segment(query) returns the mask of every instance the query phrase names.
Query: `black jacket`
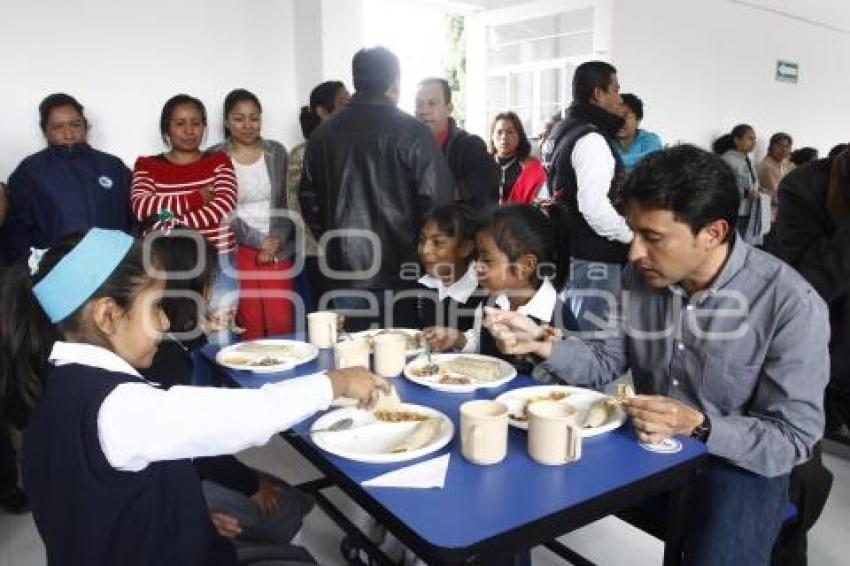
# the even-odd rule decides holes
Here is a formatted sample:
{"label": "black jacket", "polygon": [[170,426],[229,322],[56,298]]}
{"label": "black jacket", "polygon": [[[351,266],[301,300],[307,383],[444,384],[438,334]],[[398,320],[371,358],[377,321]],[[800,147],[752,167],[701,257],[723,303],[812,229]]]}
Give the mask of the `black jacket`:
{"label": "black jacket", "polygon": [[605,138],[616,164],[608,195],[612,203],[616,203],[624,178],[624,169],[619,155],[614,146],[613,137],[624,122],[621,118],[591,105],[574,103],[569,109],[567,118],[556,125],[547,141],[544,160],[550,163],[549,182],[550,194],[555,195],[557,204],[553,212],[561,216],[555,220],[560,249],[569,249],[570,257],[608,263],[625,263],[628,252],[628,245],[599,236],[588,224],[578,207],[578,188],[576,174],[571,161],[574,146],[580,138],[592,132],[598,133]]}
{"label": "black jacket", "polygon": [[458,194],[462,202],[466,203],[475,210],[482,210],[498,204],[499,168],[492,156],[488,153],[486,144],[481,138],[457,127],[454,119],[449,118],[449,136],[444,149],[449,168],[459,189]]}
{"label": "black jacket", "polygon": [[[410,286],[400,278],[400,269],[403,263],[417,263],[416,243],[424,214],[431,208],[453,202],[453,179],[429,129],[414,118],[399,110],[384,97],[368,98],[358,93],[347,106],[324,123],[312,134],[306,148],[300,192],[302,211],[306,222],[317,238],[329,230],[365,230],[373,233],[380,248],[376,251],[367,236],[352,234],[333,238],[327,244],[325,251],[328,264],[333,270],[362,271],[361,276],[335,279],[334,288],[397,289]],[[374,263],[377,269],[374,274],[368,273]]]}
{"label": "black jacket", "polygon": [[831,159],[822,159],[793,170],[779,184],[779,205],[776,229],[777,246],[775,254],[798,270],[828,304],[832,333],[830,345],[831,359],[831,374],[830,387],[836,387],[850,393],[850,298],[850,218],[837,227],[828,212],[827,200],[831,163]]}

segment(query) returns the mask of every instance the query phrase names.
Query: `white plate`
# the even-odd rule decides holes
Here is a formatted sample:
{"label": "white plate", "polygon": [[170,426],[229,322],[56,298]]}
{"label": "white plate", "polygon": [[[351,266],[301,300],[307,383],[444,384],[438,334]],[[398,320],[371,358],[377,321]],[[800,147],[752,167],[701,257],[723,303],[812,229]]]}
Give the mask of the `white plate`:
{"label": "white plate", "polygon": [[463,357],[498,362],[501,370],[501,376],[495,380],[487,381],[474,381],[469,384],[442,384],[438,381],[439,375],[423,377],[417,376],[413,371],[427,364],[427,359],[423,356],[408,363],[403,371],[406,378],[415,383],[440,391],[456,393],[467,393],[480,388],[492,388],[501,386],[515,378],[517,373],[514,367],[505,361],[494,357],[478,354],[453,353],[449,354],[432,354],[432,362],[436,364],[454,359],[459,357]]}
{"label": "white plate", "polygon": [[[221,349],[216,356],[216,362],[220,365],[233,369],[251,371],[257,373],[270,373],[286,371],[295,367],[313,360],[318,356],[319,349],[315,346],[306,342],[280,339],[261,339],[235,344]],[[282,363],[266,366],[261,366],[237,362],[232,358],[241,357],[251,360],[262,358],[263,354],[241,351],[245,346],[255,344],[272,347],[279,346],[287,346],[293,348],[293,356],[275,356]]]}
{"label": "white plate", "polygon": [[[363,338],[371,338],[380,333],[392,332],[405,334],[414,337],[418,336],[421,332],[420,330],[405,328],[391,328],[389,329],[376,329],[357,332],[348,334],[354,339]],[[412,357],[421,354],[424,350],[423,346],[418,346],[415,348],[406,349],[406,357]],[[344,341],[345,337],[340,336],[337,341]]]}
{"label": "white plate", "polygon": [[399,410],[411,411],[441,418],[442,422],[439,432],[434,436],[429,444],[417,450],[397,453],[390,452],[391,448],[408,436],[419,422],[390,423],[377,421],[369,411],[351,407],[338,409],[325,414],[313,423],[311,430],[325,428],[344,418],[353,418],[353,429],[344,431],[311,433],[311,439],[319,448],[343,458],[366,463],[391,463],[411,460],[437,451],[450,442],[454,433],[454,426],[450,419],[440,412],[429,407],[410,404],[402,404]]}
{"label": "white plate", "polygon": [[[590,389],[570,386],[534,386],[514,389],[506,392],[495,399],[504,403],[509,407],[509,422],[512,426],[526,430],[528,426],[527,421],[517,420],[511,416],[521,410],[524,400],[536,396],[544,396],[555,391],[567,393],[567,397],[563,399],[577,410],[579,421],[583,420],[585,413],[593,402],[610,396]],[[618,428],[626,421],[626,415],[620,407],[613,407],[605,424],[599,427],[581,429],[582,437],[589,437],[603,434]]]}

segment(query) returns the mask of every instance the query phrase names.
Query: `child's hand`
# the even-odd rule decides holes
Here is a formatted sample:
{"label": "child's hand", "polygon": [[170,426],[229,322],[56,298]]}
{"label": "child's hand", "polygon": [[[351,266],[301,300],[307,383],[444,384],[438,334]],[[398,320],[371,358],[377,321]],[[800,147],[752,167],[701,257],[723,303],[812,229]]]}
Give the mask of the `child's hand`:
{"label": "child's hand", "polygon": [[526,316],[514,311],[504,311],[485,306],[485,319],[483,323],[493,336],[500,351],[506,354],[515,355],[535,354],[547,359],[551,354],[552,342],[545,339],[543,329]]}
{"label": "child's hand", "polygon": [[544,329],[528,317],[518,312],[514,311],[503,310],[491,307],[485,307],[484,310],[485,317],[483,323],[495,336],[494,329],[501,330],[509,330],[525,340],[538,340],[542,338],[544,333]]}
{"label": "child's hand", "polygon": [[221,512],[210,512],[211,519],[218,533],[223,537],[232,539],[241,534],[242,530],[239,522],[236,518]]}
{"label": "child's hand", "polygon": [[439,351],[460,350],[466,345],[466,338],[463,332],[456,329],[447,327],[428,327],[423,330],[422,335],[432,350]]}
{"label": "child's hand", "polygon": [[275,484],[264,478],[259,477],[259,489],[252,497],[259,507],[262,514],[267,517],[273,515],[279,507],[279,493]]}
{"label": "child's hand", "polygon": [[271,236],[267,236],[261,244],[260,251],[273,256],[278,252],[280,245],[281,241]]}
{"label": "child's hand", "polygon": [[236,334],[241,334],[245,330],[235,325],[235,321],[236,307],[224,307],[208,313],[206,319],[202,322],[201,326],[204,333],[210,334],[224,330],[229,330]]}
{"label": "child's hand", "polygon": [[386,379],[372,373],[364,367],[354,367],[329,371],[327,375],[331,382],[333,390],[334,398],[345,397],[357,399],[361,408],[372,408],[378,400],[378,391],[382,391],[386,394],[390,394],[390,384]]}

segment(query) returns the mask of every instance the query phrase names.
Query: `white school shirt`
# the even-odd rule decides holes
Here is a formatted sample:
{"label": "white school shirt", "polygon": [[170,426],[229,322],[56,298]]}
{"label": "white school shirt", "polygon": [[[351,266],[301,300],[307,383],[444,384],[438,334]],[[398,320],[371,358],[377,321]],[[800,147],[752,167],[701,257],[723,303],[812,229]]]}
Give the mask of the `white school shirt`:
{"label": "white school shirt", "polygon": [[[229,389],[210,387],[175,386],[165,391],[150,383],[119,383],[103,401],[98,412],[98,435],[102,451],[110,465],[119,470],[138,472],[154,462],[234,453],[251,446],[263,445],[276,433],[287,429],[316,412],[327,408],[332,401],[333,393],[330,381],[325,374],[313,374],[253,389]],[[53,365],[79,364],[142,378],[138,372],[115,353],[98,346],[60,341],[55,343],[49,358]]]}
{"label": "white school shirt", "polygon": [[479,285],[477,274],[474,266],[474,262],[471,262],[465,274],[458,280],[447,286],[442,279],[427,274],[419,278],[418,282],[425,287],[433,290],[437,290],[439,301],[444,301],[447,297],[453,299],[461,304],[465,304],[469,298]]}
{"label": "white school shirt", "polygon": [[[539,320],[551,323],[554,316],[554,311],[558,298],[558,294],[549,279],[545,279],[539,288],[527,303],[517,308],[518,313],[535,318]],[[476,309],[473,328],[469,332],[474,334],[467,334],[467,343],[462,352],[467,353],[479,352],[480,346],[480,335],[483,322],[483,305],[479,305],[478,309]],[[508,294],[502,292],[494,300],[494,304],[502,310],[511,311]]]}

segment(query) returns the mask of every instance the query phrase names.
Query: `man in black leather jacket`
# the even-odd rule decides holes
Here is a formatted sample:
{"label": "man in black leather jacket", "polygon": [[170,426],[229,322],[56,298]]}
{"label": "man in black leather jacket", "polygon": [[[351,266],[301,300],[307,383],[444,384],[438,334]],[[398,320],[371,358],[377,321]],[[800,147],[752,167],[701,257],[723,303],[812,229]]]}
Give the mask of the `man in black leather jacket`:
{"label": "man in black leather jacket", "polygon": [[[341,273],[324,273],[332,290],[353,289],[371,292],[400,290],[410,287],[416,277],[403,278],[400,272],[403,266],[418,266],[416,246],[423,216],[431,208],[453,201],[453,179],[430,131],[413,117],[397,109],[400,72],[398,59],[384,47],[359,50],[352,63],[355,94],[348,105],[325,122],[312,134],[306,149],[301,186],[301,204],[305,221],[317,238],[329,231],[343,230],[326,241],[325,252],[328,267]],[[360,308],[349,301],[335,300],[335,307],[343,309]],[[383,305],[386,296],[375,292],[378,306]]]}

